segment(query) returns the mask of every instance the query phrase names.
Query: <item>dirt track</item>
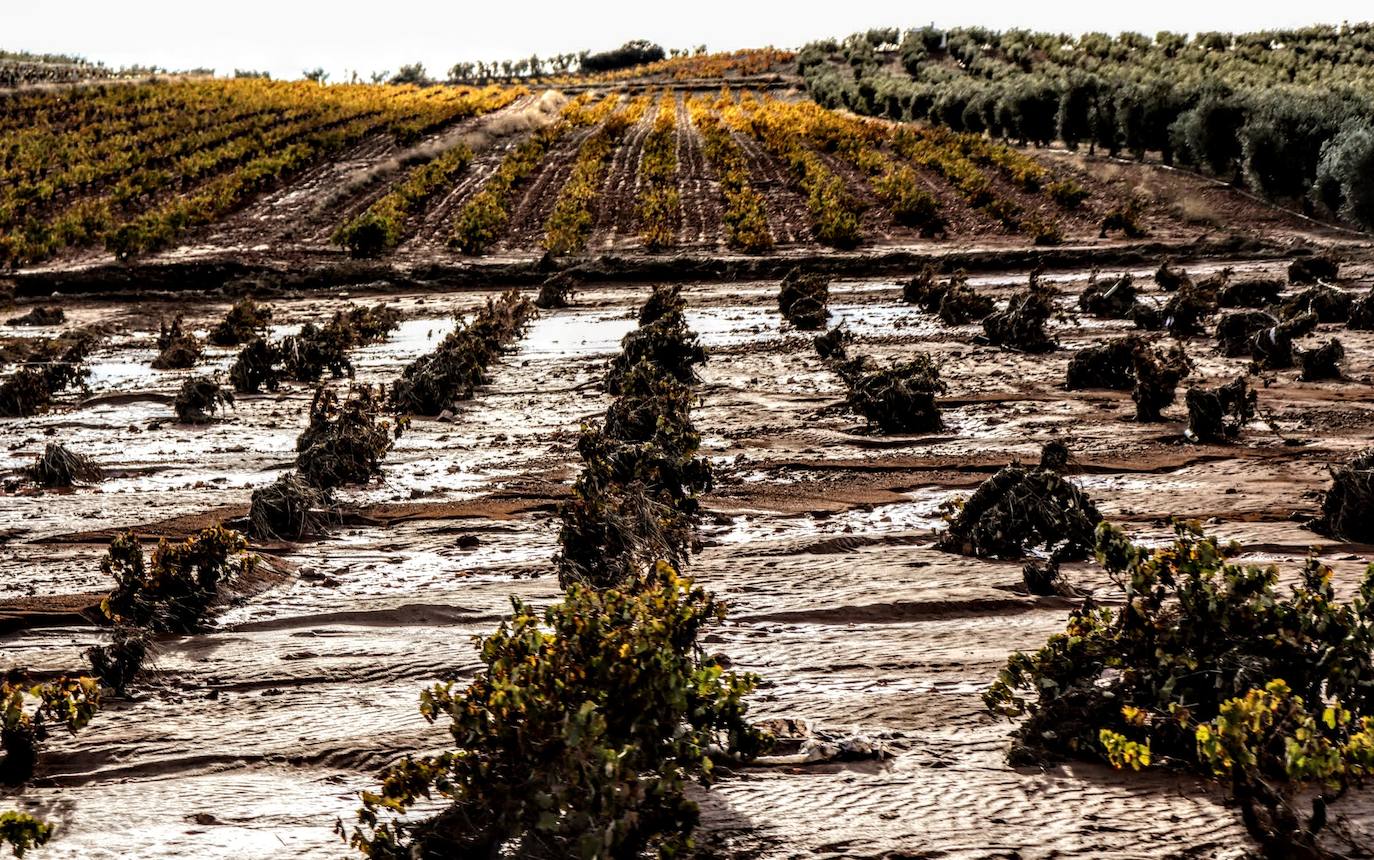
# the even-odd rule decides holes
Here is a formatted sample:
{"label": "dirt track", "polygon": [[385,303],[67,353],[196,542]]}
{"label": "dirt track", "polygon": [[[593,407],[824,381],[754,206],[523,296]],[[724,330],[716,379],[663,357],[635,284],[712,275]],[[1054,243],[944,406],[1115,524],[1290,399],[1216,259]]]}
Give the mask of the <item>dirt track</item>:
{"label": "dirt track", "polygon": [[[1051,438],[1072,445],[1081,483],[1107,515],[1144,540],[1163,537],[1167,515],[1202,517],[1217,534],[1243,542],[1251,559],[1278,560],[1291,572],[1308,545],[1318,544],[1348,594],[1372,549],[1321,540],[1292,517],[1314,511],[1328,464],[1367,444],[1373,430],[1374,335],[1326,326],[1315,337],[1339,336],[1348,348],[1348,382],[1300,383],[1286,370],[1259,397],[1290,447],[1257,422],[1235,447],[1186,445],[1176,404],[1163,424],[1136,424],[1128,394],[1061,390],[1070,351],[1121,331],[1125,324],[1092,320],[1054,325],[1064,349],[1038,358],[970,344],[976,326],[951,328],[900,301],[896,279],[837,281],[830,308],[858,337],[853,349],[886,360],[925,350],[943,360],[946,430],[923,437],[877,437],[839,406],[840,382],[813,354],[809,336],[780,327],[773,281],[688,286],[688,319],[711,353],[694,417],[718,474],[692,573],[731,604],[731,617],[706,643],[764,679],[753,714],[807,718],[822,728],[880,739],[891,755],[883,761],[742,770],[703,797],[708,841],[743,857],[1239,857],[1247,846],[1236,814],[1216,792],[1193,781],[1074,765],[1040,771],[1008,769],[1001,758],[1009,725],[985,714],[978,697],[1012,649],[1033,647],[1061,626],[1072,604],[1020,593],[1020,564],[971,560],[932,549],[941,504],[1014,457],[1029,459]],[[590,286],[574,309],[545,315],[454,422],[418,420],[388,458],[382,483],[346,494],[364,510],[321,541],[264,547],[291,577],[228,608],[216,633],[160,641],[155,682],[132,701],[107,708],[81,735],[52,742],[41,780],[23,798],[62,829],[44,857],[347,857],[330,830],[382,765],[409,750],[440,749],[447,735],[419,718],[415,696],[429,682],[475,669],[471,638],[496,626],[512,593],[543,603],[558,595],[549,564],[556,545],[550,513],[574,473],[576,428],[606,407],[595,383],[647,288]],[[113,475],[96,489],[7,497],[0,509],[0,591],[14,610],[54,603],[69,607],[108,586],[98,569],[101,535],[67,536],[192,516],[166,531],[242,511],[250,492],[290,464],[310,390],[244,398],[221,424],[152,428],[184,374],[147,369],[157,316],[186,308],[200,329],[223,314],[225,301],[114,304],[93,300],[68,303],[69,325],[109,319],[123,328],[92,360],[91,399],[34,419],[11,420],[0,469],[21,466],[53,436],[96,457]],[[361,381],[384,381],[448,330],[450,313],[475,308],[481,293],[390,294],[408,319],[393,338],[354,355]],[[41,670],[74,669],[98,632],[66,615],[0,639],[8,661]],[[329,314],[344,297],[274,299],[278,334]],[[1198,381],[1212,386],[1238,373],[1243,360],[1218,358],[1203,337],[1188,342]],[[1069,565],[1069,578],[1109,605],[1119,592],[1093,565]],[[1002,300],[1027,280],[1022,270],[976,275],[973,285]],[[1374,807],[1361,795],[1336,807],[1359,826],[1374,827]],[[1048,271],[1072,303],[1087,274]],[[226,367],[232,351],[212,348],[201,370]],[[1366,290],[1371,269],[1357,265],[1345,287]],[[1281,263],[1240,263],[1240,272],[1278,272]]]}

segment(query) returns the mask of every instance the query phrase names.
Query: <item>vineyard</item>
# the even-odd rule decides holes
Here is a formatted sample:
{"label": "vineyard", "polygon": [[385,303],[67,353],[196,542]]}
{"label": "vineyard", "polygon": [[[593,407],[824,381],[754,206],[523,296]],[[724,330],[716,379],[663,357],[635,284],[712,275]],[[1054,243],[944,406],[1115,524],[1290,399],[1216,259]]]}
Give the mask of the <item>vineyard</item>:
{"label": "vineyard", "polygon": [[[1374,851],[1374,462],[1374,250],[1349,205],[1272,200],[1228,180],[1256,171],[1255,115],[1217,101],[1247,142],[1221,172],[1188,160],[1202,101],[1174,116],[1162,151],[1127,102],[1177,62],[1176,86],[1207,78],[1242,93],[1321,90],[1339,72],[1360,92],[1361,27],[1256,36],[1052,38],[1014,31],[877,31],[799,51],[671,52],[639,41],[602,53],[454,69],[470,82],[342,84],[247,77],[112,80],[0,90],[0,428],[0,635],[3,639],[0,854],[41,858],[802,857],[1359,857]],[[1065,138],[1065,115],[1105,116],[1112,132]],[[1291,44],[1325,59],[1274,84]],[[1315,165],[1364,163],[1339,141],[1319,146]],[[1094,75],[1087,103],[1070,83]]]}
{"label": "vineyard", "polygon": [[[1104,180],[969,133],[905,127],[839,114],[805,102],[724,90],[710,96],[651,90],[635,95],[583,93],[561,106],[517,88],[327,87],[250,80],[123,86],[92,93],[79,105],[67,94],[17,96],[3,141],[8,182],[0,208],[0,249],[10,267],[27,267],[57,259],[174,260],[189,248],[199,257],[257,255],[278,263],[303,256],[325,266],[341,255],[413,265],[417,254],[455,266],[489,255],[625,253],[727,249],[762,254],[791,246],[845,249],[918,246],[932,243],[1046,246],[1100,242],[1125,180]],[[1132,210],[1142,232],[1168,239],[1180,236],[1179,225],[1144,202]],[[158,120],[176,115],[184,130]]]}

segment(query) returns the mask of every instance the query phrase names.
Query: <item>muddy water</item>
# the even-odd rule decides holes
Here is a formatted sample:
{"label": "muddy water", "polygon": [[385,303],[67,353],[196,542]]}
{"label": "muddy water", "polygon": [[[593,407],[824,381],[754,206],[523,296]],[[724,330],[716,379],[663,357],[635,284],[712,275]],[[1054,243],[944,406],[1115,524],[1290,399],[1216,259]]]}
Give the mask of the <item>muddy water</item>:
{"label": "muddy water", "polygon": [[[1282,371],[1260,399],[1292,447],[1257,425],[1232,449],[1184,445],[1179,405],[1158,426],[1133,423],[1129,395],[1061,391],[1070,350],[1125,330],[1122,323],[1055,323],[1065,350],[1034,358],[971,344],[976,327],[950,328],[901,302],[896,281],[836,282],[831,312],[857,335],[854,350],[885,360],[923,350],[943,361],[946,430],[918,437],[877,437],[841,405],[843,386],[811,349],[809,336],[779,327],[773,283],[688,287],[689,321],[710,351],[695,417],[717,475],[693,572],[731,604],[731,618],[706,643],[765,679],[754,705],[759,716],[800,716],[828,728],[883,738],[887,761],[742,771],[702,799],[711,840],[757,857],[877,857],[938,852],[945,856],[1240,856],[1245,842],[1235,814],[1207,787],[1155,775],[1124,776],[1081,765],[1023,772],[1002,763],[1006,724],[986,716],[978,697],[1012,649],[1034,647],[1062,625],[1070,604],[1020,594],[1020,565],[955,557],[933,549],[943,507],[1009,458],[1033,459],[1044,440],[1066,438],[1086,473],[1077,479],[1106,512],[1147,541],[1165,538],[1169,514],[1195,515],[1260,558],[1291,566],[1315,542],[1336,566],[1343,591],[1358,581],[1360,552],[1320,540],[1292,519],[1324,484],[1324,463],[1368,442],[1374,422],[1368,396],[1374,338],[1344,331],[1352,382],[1304,384]],[[42,780],[18,800],[61,827],[46,857],[347,857],[332,829],[383,765],[408,751],[442,749],[447,734],[418,716],[415,696],[425,685],[475,669],[474,638],[497,625],[513,593],[536,603],[554,599],[552,504],[575,472],[577,427],[606,408],[595,384],[647,291],[590,288],[574,309],[543,315],[493,373],[492,383],[448,420],[417,419],[397,443],[378,482],[343,494],[357,504],[416,505],[416,516],[389,525],[340,525],[328,537],[273,552],[294,575],[227,608],[213,633],[159,641],[156,676],[130,701],[113,703],[81,734],[50,743]],[[159,305],[138,314],[95,303],[79,307],[81,319],[120,318],[124,326],[94,358],[89,397],[35,419],[7,421],[0,470],[22,466],[52,437],[95,456],[112,476],[93,489],[0,498],[0,529],[20,532],[0,548],[0,597],[63,594],[108,588],[98,568],[102,544],[39,540],[245,505],[249,493],[289,466],[311,397],[305,386],[240,400],[222,421],[199,429],[163,423],[184,373],[147,369]],[[353,354],[360,381],[385,381],[430,348],[483,296],[393,296],[407,320],[388,341]],[[47,627],[0,639],[5,663],[40,669],[79,669],[82,649],[100,638],[95,627]],[[331,313],[343,298],[273,301],[279,334]],[[1208,355],[1201,338],[1187,345],[1209,386],[1235,375],[1241,362]],[[1110,603],[1116,587],[1092,564],[1069,566],[1072,581]],[[974,280],[1001,300],[1026,281],[1024,271]],[[521,514],[481,505],[486,496],[544,498]],[[1068,308],[1087,276],[1047,272],[1065,287]],[[233,351],[211,349],[198,371],[226,368]],[[204,331],[225,308],[207,303],[191,324]],[[1370,815],[1364,798],[1342,804],[1361,823]],[[419,505],[470,502],[459,516]]]}

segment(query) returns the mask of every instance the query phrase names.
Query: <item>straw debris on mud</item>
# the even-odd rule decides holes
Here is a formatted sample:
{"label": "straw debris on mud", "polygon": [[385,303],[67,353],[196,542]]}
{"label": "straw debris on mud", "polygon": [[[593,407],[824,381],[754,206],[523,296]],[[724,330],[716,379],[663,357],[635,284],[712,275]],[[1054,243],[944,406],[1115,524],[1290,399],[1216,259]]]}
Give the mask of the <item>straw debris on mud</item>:
{"label": "straw debris on mud", "polygon": [[332,506],[327,492],[300,475],[293,473],[285,473],[272,483],[252,491],[248,518],[250,535],[259,539],[299,540],[307,536],[322,533],[329,520]]}
{"label": "straw debris on mud", "polygon": [[89,456],[75,452],[60,443],[48,443],[43,452],[34,463],[24,469],[25,476],[37,485],[46,488],[69,488],[78,483],[97,483],[103,478],[103,471]]}

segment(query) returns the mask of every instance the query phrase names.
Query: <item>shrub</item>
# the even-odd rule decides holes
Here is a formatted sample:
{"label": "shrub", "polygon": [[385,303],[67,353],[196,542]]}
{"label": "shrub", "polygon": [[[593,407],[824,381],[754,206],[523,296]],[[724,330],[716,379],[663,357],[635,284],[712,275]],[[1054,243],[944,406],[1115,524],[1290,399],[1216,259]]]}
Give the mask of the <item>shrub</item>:
{"label": "shrub", "polygon": [[1249,279],[1225,284],[1217,291],[1217,305],[1221,308],[1262,308],[1278,303],[1283,287],[1282,282],[1275,279]]}
{"label": "shrub", "polygon": [[208,338],[210,343],[221,346],[232,346],[244,343],[253,339],[270,324],[272,317],[271,309],[259,306],[251,297],[244,297],[234,304],[223,319],[210,330]]}
{"label": "shrub", "polygon": [[202,629],[204,617],[218,597],[221,586],[234,576],[245,577],[253,571],[257,562],[256,557],[246,553],[247,541],[237,532],[217,526],[203,530],[178,544],[162,539],[146,561],[139,539],[134,532],[122,532],[112,540],[107,556],[101,563],[102,572],[114,579],[117,586],[100,603],[101,614],[112,623],[139,627],[154,632],[187,633]]}
{"label": "shrub", "polygon": [[381,462],[402,430],[404,422],[398,422],[393,433],[391,423],[379,417],[385,409],[386,393],[381,387],[351,385],[342,400],[333,389],[321,387],[316,390],[310,410],[309,424],[297,441],[297,466],[303,479],[313,486],[328,490],[346,484],[364,484],[381,471]]}
{"label": "shrub", "polygon": [[458,401],[471,398],[477,386],[486,383],[488,368],[506,346],[524,333],[535,313],[533,302],[511,289],[496,299],[489,299],[468,324],[462,324],[442,340],[434,351],[417,359],[407,366],[390,390],[390,405],[395,411],[437,416],[447,409],[456,408]]}
{"label": "shrub", "polygon": [[1300,350],[1299,361],[1301,368],[1299,379],[1303,381],[1312,381],[1332,379],[1337,380],[1344,378],[1340,366],[1345,356],[1344,347],[1338,339],[1334,338],[1310,350]]}
{"label": "shrub", "polygon": [[947,530],[937,544],[943,550],[985,558],[1017,559],[1041,546],[1053,561],[1078,559],[1086,556],[1092,545],[1094,529],[1102,518],[1090,498],[1062,476],[1069,454],[1062,444],[1050,443],[1042,452],[1040,466],[1030,469],[1015,461],[985,481],[956,507]]}
{"label": "shrub", "polygon": [[201,358],[202,346],[194,334],[183,329],[183,316],[177,315],[170,326],[163,320],[160,324],[160,333],[156,343],[160,354],[152,361],[152,367],[159,369],[184,369],[192,367]]}
{"label": "shrub", "polygon": [[1311,256],[1294,259],[1289,265],[1287,271],[1288,283],[1302,285],[1315,284],[1322,281],[1337,281],[1340,263],[1330,255],[1319,254]]}
{"label": "shrub", "polygon": [[328,494],[299,475],[285,472],[274,483],[252,490],[248,519],[250,534],[259,539],[299,540],[303,537],[322,532],[328,519],[330,506]]}
{"label": "shrub", "polygon": [[945,392],[946,386],[939,377],[939,366],[926,355],[922,354],[909,361],[899,363],[886,369],[880,368],[869,357],[859,357],[838,368],[848,390],[847,403],[851,409],[864,416],[870,426],[876,425],[882,433],[921,433],[939,429],[944,425],[935,396]]}
{"label": "shrub", "polygon": [[1255,310],[1229,312],[1222,315],[1217,325],[1216,334],[1219,352],[1225,357],[1240,357],[1251,353],[1255,337],[1259,332],[1278,325],[1278,320],[1270,314]]}
{"label": "shrub", "polygon": [[222,388],[215,378],[203,376],[194,376],[185,380],[174,401],[174,410],[180,423],[203,424],[212,421],[216,412],[223,406],[232,406],[234,402],[232,394]]}
{"label": "shrub", "polygon": [[65,311],[59,307],[34,306],[27,314],[7,319],[6,324],[10,326],[53,326],[60,325],[65,322]]}
{"label": "shrub", "polygon": [[24,469],[27,477],[37,485],[47,488],[68,488],[79,482],[86,483],[94,483],[102,480],[103,472],[90,457],[72,451],[60,443],[48,443],[42,455],[32,464]]}
{"label": "shrub", "polygon": [[538,294],[533,302],[534,306],[540,309],[559,309],[568,307],[572,298],[575,293],[574,284],[571,277],[565,273],[559,273],[545,280],[541,286]]}
{"label": "shrub", "polygon": [[996,309],[996,303],[992,298],[978,293],[969,285],[961,273],[956,273],[948,282],[940,299],[937,314],[946,325],[962,325],[983,320]]}
{"label": "shrub", "polygon": [[795,327],[804,330],[813,330],[823,328],[828,317],[829,277],[813,273],[802,273],[799,269],[794,269],[783,278],[778,297],[778,306],[783,317]]}
{"label": "shrub", "polygon": [[1248,423],[1253,420],[1257,409],[1257,393],[1247,385],[1246,377],[1241,376],[1215,390],[1193,387],[1188,390],[1185,399],[1189,417],[1188,436],[1195,441],[1220,443],[1235,440]]}
{"label": "shrub", "polygon": [[1055,314],[1054,301],[1059,294],[1055,288],[1039,281],[1033,274],[1029,288],[1012,296],[1006,308],[988,315],[982,322],[989,343],[995,345],[1031,353],[1041,353],[1056,350],[1058,345],[1045,330],[1045,323]]}
{"label": "shrub", "polygon": [[814,338],[813,344],[819,357],[825,360],[845,361],[847,354],[847,346],[853,341],[853,334],[841,325],[832,328],[823,335],[819,335]]}
{"label": "shrub", "polygon": [[1085,188],[1073,180],[1059,180],[1051,183],[1045,188],[1056,204],[1066,209],[1075,210],[1090,196],[1090,192]]}
{"label": "shrub", "polygon": [[[651,850],[668,857],[690,849],[698,810],[683,794],[688,779],[710,783],[713,754],[749,758],[761,750],[765,739],[745,721],[744,696],[755,686],[755,678],[728,672],[694,643],[703,625],[723,617],[723,606],[662,563],[646,577],[603,592],[572,583],[562,601],[541,612],[513,598],[514,616],[481,643],[482,668],[465,690],[443,683],[422,695],[421,712],[428,720],[450,719],[455,748],[438,756],[408,759],[385,770],[379,793],[365,793],[352,841],[367,857],[394,860],[416,856],[495,856],[515,844],[525,853],[590,858],[632,857]],[[436,793],[451,804],[432,818],[401,817],[418,801]]]}
{"label": "shrub", "polygon": [[1068,365],[1066,376],[1066,388],[1070,390],[1091,389],[1104,389],[1120,391],[1130,390],[1135,385],[1135,367],[1138,355],[1149,347],[1140,336],[1126,336],[1083,348],[1075,352]]}
{"label": "shrub", "polygon": [[[1292,849],[1311,840],[1324,821],[1324,804],[1340,793],[1322,794],[1312,819],[1283,833],[1263,823],[1293,814],[1294,792],[1306,782],[1302,773],[1332,772],[1330,755],[1307,758],[1313,747],[1350,742],[1353,723],[1367,716],[1373,700],[1367,679],[1374,675],[1374,568],[1369,571],[1354,603],[1345,604],[1334,598],[1330,569],[1309,558],[1290,596],[1279,593],[1277,568],[1229,563],[1239,549],[1203,535],[1197,525],[1177,524],[1174,543],[1154,549],[1132,545],[1120,530],[1104,523],[1097,532],[1097,559],[1127,591],[1120,609],[1100,608],[1087,601],[1036,654],[1014,653],[983,699],[992,711],[1026,718],[1013,734],[1012,762],[1027,762],[1059,757],[1094,758],[1132,769],[1162,763],[1232,778],[1232,790],[1244,806],[1244,820],[1272,856],[1325,856]],[[1255,707],[1259,689],[1284,699],[1290,693],[1319,707],[1329,702],[1323,720],[1297,719],[1303,731],[1254,735],[1270,718],[1292,713],[1285,707]],[[1287,761],[1290,770],[1272,770],[1275,761]]]}
{"label": "shrub", "polygon": [[98,710],[100,700],[98,684],[92,679],[60,677],[49,682],[36,683],[8,678],[0,682],[0,700],[3,704],[3,713],[0,717],[0,749],[4,754],[0,761],[0,784],[11,787],[21,786],[31,779],[36,768],[40,747],[59,726],[73,734],[85,727]]}
{"label": "shrub", "polygon": [[1347,463],[1330,467],[1332,485],[1323,498],[1322,514],[1312,525],[1318,532],[1353,542],[1374,543],[1374,447],[1357,453]]}
{"label": "shrub", "polygon": [[1142,238],[1148,235],[1146,231],[1140,223],[1140,216],[1139,207],[1133,203],[1114,208],[1105,215],[1100,224],[1100,238],[1106,239],[1109,232],[1121,232],[1125,237],[1133,239]]}
{"label": "shrub", "polygon": [[254,337],[239,352],[229,371],[229,379],[235,391],[240,394],[258,393],[264,390],[276,392],[286,372],[282,369],[283,357],[281,350],[262,337]]}
{"label": "shrub", "polygon": [[1099,282],[1094,272],[1088,286],[1079,296],[1079,306],[1082,311],[1095,317],[1107,319],[1127,319],[1136,303],[1137,292],[1130,274],[1126,273],[1104,282]]}

